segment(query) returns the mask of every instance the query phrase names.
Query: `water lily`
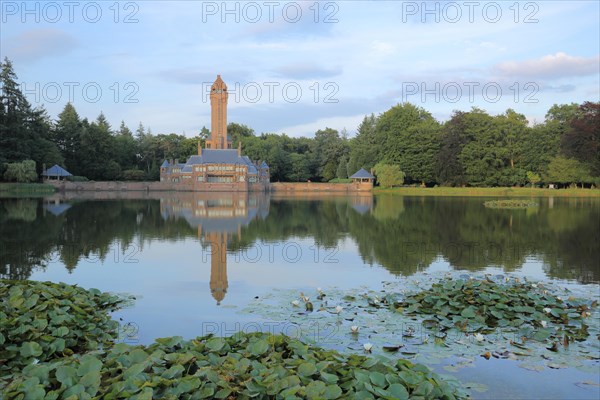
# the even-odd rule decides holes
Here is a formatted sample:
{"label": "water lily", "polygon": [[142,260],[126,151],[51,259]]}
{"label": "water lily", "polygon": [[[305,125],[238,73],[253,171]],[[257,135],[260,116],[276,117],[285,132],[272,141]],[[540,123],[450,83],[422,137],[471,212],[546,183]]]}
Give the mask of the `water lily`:
{"label": "water lily", "polygon": [[543,308],[543,311],[546,313],[550,313],[551,311],[551,309],[549,308]]}
{"label": "water lily", "polygon": [[316,289],[318,293],[322,293],[322,291],[321,287],[317,287],[317,289]]}
{"label": "water lily", "polygon": [[351,333],[358,333],[359,329],[359,326],[353,325],[355,326],[352,326],[350,327],[351,331]]}
{"label": "water lily", "polygon": [[482,342],[484,340],[484,336],[481,334],[480,333],[476,333],[474,336],[477,342]]}
{"label": "water lily", "polygon": [[309,302],[310,300],[310,298],[306,296],[302,296],[302,300],[305,302]]}
{"label": "water lily", "polygon": [[363,344],[364,350],[369,353],[370,353],[373,346],[374,345],[368,342]]}
{"label": "water lily", "polygon": [[538,285],[534,283],[530,285],[534,288],[537,288],[538,286]]}
{"label": "water lily", "polygon": [[291,303],[294,307],[298,307],[300,303],[299,302],[298,300],[293,300]]}
{"label": "water lily", "polygon": [[543,328],[546,328],[547,326],[547,321],[544,320],[540,321],[540,322]]}
{"label": "water lily", "polygon": [[335,311],[337,314],[341,313],[341,312],[343,309],[343,307],[339,305],[337,307],[336,305]]}

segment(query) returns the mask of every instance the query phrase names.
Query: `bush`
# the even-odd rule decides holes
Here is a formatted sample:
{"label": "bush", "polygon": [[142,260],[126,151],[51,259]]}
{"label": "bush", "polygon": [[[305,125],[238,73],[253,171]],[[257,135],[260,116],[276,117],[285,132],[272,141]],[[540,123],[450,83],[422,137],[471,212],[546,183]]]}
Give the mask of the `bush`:
{"label": "bush", "polygon": [[122,175],[122,179],[126,181],[141,181],[145,180],[146,176],[146,174],[143,170],[135,169],[130,169],[132,170],[127,170],[123,171]]}
{"label": "bush", "polygon": [[82,176],[68,176],[67,179],[67,181],[74,182],[86,182],[90,180],[86,177]]}
{"label": "bush", "polygon": [[8,181],[15,181],[21,183],[27,183],[34,182],[38,180],[38,176],[36,170],[36,165],[35,161],[31,160],[25,160],[21,162],[11,163],[6,163],[6,170],[4,173],[4,178]]}

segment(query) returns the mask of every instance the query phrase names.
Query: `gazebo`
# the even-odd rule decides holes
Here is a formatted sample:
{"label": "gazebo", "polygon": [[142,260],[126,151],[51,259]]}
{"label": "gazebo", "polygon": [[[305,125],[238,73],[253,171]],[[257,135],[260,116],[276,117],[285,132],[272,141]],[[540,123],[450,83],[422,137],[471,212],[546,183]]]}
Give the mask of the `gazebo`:
{"label": "gazebo", "polygon": [[353,183],[373,183],[375,177],[364,169],[362,167],[361,169],[351,176],[350,175],[350,179],[352,179]]}
{"label": "gazebo", "polygon": [[67,178],[65,177],[71,176],[73,175],[66,170],[58,165],[55,164],[55,165],[48,169],[42,172],[42,177],[43,175],[44,179],[51,180],[63,180]]}

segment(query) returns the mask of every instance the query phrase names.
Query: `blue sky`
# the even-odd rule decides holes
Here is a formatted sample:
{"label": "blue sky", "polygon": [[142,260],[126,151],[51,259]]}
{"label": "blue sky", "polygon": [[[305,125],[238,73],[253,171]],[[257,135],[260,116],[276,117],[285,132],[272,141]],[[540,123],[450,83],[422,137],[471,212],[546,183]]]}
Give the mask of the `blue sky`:
{"label": "blue sky", "polygon": [[475,106],[497,115],[510,107],[527,116],[531,123],[542,121],[548,108],[554,104],[600,100],[600,2],[596,1],[467,1],[463,2],[381,1],[227,1],[83,1],[29,2],[0,0],[0,57],[12,60],[24,92],[33,105],[43,105],[54,119],[70,98],[81,116],[94,120],[102,110],[116,129],[122,119],[133,130],[141,122],[153,132],[196,135],[203,126],[210,128],[210,106],[206,90],[219,73],[230,88],[228,121],[246,124],[258,132],[286,133],[291,136],[311,136],[321,128],[346,129],[351,137],[365,114],[384,112],[395,104],[407,101],[429,110],[440,121],[447,120],[454,110],[468,110]]}

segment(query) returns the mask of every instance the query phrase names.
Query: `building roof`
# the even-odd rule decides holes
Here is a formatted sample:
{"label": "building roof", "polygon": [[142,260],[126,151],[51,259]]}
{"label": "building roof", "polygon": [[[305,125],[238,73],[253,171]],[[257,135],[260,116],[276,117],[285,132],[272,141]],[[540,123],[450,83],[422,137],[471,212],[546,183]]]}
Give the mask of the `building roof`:
{"label": "building roof", "polygon": [[55,176],[61,177],[68,176],[72,176],[72,174],[67,171],[63,168],[55,164],[55,165],[48,169],[41,174],[44,176],[52,176],[57,177]]}
{"label": "building roof", "polygon": [[163,168],[168,167],[170,166],[170,162],[169,164],[168,160],[165,159],[163,163],[162,163],[160,167]]}
{"label": "building roof", "polygon": [[267,163],[265,162],[267,161],[263,161],[260,166],[261,169],[269,169],[269,167]]}
{"label": "building roof", "polygon": [[60,204],[44,204],[44,208],[49,212],[56,216],[58,216],[63,213],[71,207],[71,204],[62,203]]}
{"label": "building roof", "polygon": [[361,169],[351,176],[349,177],[352,179],[374,179],[374,176],[372,175],[364,169],[362,167]]}

